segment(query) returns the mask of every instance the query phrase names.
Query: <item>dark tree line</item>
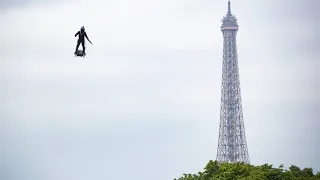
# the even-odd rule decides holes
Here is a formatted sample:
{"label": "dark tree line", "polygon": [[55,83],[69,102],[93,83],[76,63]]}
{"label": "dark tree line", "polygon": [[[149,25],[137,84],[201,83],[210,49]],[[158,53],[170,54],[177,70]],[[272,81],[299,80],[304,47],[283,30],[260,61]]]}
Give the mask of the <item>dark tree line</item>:
{"label": "dark tree line", "polygon": [[283,168],[283,165],[281,165],[277,168],[273,167],[272,165],[266,164],[260,166],[256,166],[248,164],[242,163],[220,163],[216,161],[209,161],[209,162],[204,169],[204,171],[197,174],[183,174],[183,177],[178,178],[173,180],[320,180],[320,172],[314,173],[312,168],[307,168],[301,169],[298,167],[293,165],[286,169]]}

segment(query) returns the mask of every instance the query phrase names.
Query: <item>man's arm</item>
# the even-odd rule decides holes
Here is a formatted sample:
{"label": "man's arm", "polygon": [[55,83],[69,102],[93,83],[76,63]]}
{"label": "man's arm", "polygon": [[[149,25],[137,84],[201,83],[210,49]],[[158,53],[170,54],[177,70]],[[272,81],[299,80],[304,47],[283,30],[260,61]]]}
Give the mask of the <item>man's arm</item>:
{"label": "man's arm", "polygon": [[75,35],[75,37],[79,34],[79,30]]}
{"label": "man's arm", "polygon": [[85,32],[85,36],[88,41],[92,44],[92,43],[89,39],[86,33]]}

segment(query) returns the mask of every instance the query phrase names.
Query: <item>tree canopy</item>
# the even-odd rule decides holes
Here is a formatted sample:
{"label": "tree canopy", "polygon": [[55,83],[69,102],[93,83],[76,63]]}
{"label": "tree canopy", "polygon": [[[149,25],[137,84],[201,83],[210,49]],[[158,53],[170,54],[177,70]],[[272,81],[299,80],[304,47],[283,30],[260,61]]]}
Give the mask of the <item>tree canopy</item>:
{"label": "tree canopy", "polygon": [[312,168],[308,168],[300,169],[299,167],[292,165],[288,169],[284,169],[282,164],[277,169],[271,165],[267,164],[256,166],[239,162],[237,163],[230,163],[226,162],[222,163],[215,161],[210,160],[207,164],[203,172],[199,172],[198,174],[183,174],[183,177],[178,178],[173,180],[320,180],[320,172],[314,173]]}

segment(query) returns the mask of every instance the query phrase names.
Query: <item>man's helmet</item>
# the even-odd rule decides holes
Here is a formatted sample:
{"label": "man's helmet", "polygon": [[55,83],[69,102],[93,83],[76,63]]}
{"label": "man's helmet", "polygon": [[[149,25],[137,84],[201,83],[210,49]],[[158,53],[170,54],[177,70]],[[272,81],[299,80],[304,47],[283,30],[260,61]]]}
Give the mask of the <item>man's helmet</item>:
{"label": "man's helmet", "polygon": [[81,30],[85,30],[84,25],[83,27],[82,25]]}

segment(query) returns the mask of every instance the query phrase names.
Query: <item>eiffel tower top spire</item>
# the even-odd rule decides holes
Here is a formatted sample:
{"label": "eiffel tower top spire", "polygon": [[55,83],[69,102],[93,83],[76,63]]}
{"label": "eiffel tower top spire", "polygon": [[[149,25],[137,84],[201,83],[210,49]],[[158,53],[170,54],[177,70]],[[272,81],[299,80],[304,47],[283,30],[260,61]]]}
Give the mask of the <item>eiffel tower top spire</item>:
{"label": "eiffel tower top spire", "polygon": [[221,30],[232,29],[238,29],[237,19],[233,14],[232,16],[231,9],[231,4],[230,0],[228,2],[228,9],[227,14],[223,17],[222,22]]}

